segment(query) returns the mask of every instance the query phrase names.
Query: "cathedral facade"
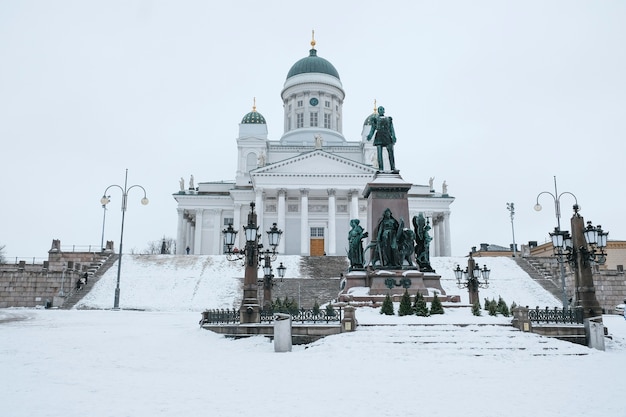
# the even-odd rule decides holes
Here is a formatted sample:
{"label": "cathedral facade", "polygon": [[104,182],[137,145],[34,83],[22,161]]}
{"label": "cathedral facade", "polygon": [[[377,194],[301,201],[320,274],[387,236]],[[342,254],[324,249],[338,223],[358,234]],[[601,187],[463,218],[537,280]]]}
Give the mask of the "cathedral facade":
{"label": "cathedral facade", "polygon": [[[338,72],[330,62],[318,56],[313,40],[308,56],[297,61],[289,71],[281,93],[284,110],[284,133],[279,140],[269,140],[266,119],[254,108],[241,119],[237,140],[238,154],[234,181],[198,182],[196,187],[192,180],[186,189],[181,178],[181,189],[173,195],[178,204],[177,253],[206,254],[224,254],[222,230],[230,224],[238,231],[239,248],[246,246],[242,227],[246,224],[251,202],[255,203],[262,243],[267,247],[267,232],[274,222],[283,233],[278,252],[287,255],[320,256],[342,256],[347,254],[350,219],[360,219],[366,225],[367,200],[362,192],[378,171],[376,149],[366,137],[370,130],[371,115],[366,117],[360,140],[347,141],[342,132],[342,116],[345,93]],[[445,189],[440,193],[433,191],[432,182],[428,185],[412,185],[408,194],[410,217],[423,213],[429,222],[433,239],[430,246],[430,256],[450,256],[450,205],[454,200]],[[404,219],[408,226],[411,219]]]}

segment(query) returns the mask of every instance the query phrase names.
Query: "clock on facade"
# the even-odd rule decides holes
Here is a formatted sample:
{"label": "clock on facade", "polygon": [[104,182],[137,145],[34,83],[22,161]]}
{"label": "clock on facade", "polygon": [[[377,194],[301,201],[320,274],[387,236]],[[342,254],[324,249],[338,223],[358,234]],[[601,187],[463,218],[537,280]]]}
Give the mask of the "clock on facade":
{"label": "clock on facade", "polygon": [[317,98],[311,98],[309,102],[311,106],[317,106],[319,102]]}

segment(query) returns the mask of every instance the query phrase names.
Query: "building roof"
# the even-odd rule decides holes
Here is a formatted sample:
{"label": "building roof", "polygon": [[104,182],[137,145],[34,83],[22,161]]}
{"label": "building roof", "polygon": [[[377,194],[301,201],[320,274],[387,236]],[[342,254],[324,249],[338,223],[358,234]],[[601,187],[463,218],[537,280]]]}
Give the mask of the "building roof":
{"label": "building roof", "polygon": [[287,79],[299,74],[314,73],[321,73],[330,75],[338,79],[340,79],[338,72],[334,66],[327,60],[318,56],[315,47],[309,50],[309,56],[301,59],[292,66],[287,75]]}

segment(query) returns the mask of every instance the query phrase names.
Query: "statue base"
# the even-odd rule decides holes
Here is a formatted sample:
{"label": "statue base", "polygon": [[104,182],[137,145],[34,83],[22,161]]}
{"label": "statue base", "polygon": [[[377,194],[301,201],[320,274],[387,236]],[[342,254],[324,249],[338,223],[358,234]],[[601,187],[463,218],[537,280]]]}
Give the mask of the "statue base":
{"label": "statue base", "polygon": [[441,276],[430,272],[423,272],[414,269],[408,270],[363,269],[350,271],[344,277],[343,289],[339,295],[339,301],[358,304],[375,304],[382,303],[387,294],[392,296],[393,301],[399,301],[406,289],[413,299],[419,292],[430,303],[436,292],[439,299],[443,302],[460,302],[460,297],[456,295],[447,295],[440,282]]}

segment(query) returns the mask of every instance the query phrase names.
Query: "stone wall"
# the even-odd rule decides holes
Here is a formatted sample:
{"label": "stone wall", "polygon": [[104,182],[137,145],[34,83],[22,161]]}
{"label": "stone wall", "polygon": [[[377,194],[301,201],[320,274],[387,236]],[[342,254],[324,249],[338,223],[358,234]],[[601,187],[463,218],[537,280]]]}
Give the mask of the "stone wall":
{"label": "stone wall", "polygon": [[594,274],[594,284],[596,291],[596,295],[601,307],[603,308],[606,313],[615,313],[614,309],[617,304],[623,303],[626,298],[626,282],[624,273],[616,271],[600,271],[600,273]]}
{"label": "stone wall", "polygon": [[73,284],[78,278],[80,272],[74,271],[54,271],[44,270],[40,264],[38,271],[28,270],[20,270],[10,271],[4,270],[0,271],[0,308],[15,307],[27,307],[46,306],[47,302],[52,306],[56,297],[62,295],[61,290],[63,287],[65,293],[69,292]]}
{"label": "stone wall", "polygon": [[53,246],[48,255],[48,260],[40,264],[26,264],[24,260],[14,264],[0,264],[0,308],[17,307],[60,306],[66,296],[71,290],[80,276],[86,272],[92,274],[91,265],[108,257],[111,253],[81,252],[64,252],[60,249],[60,241],[53,241]]}

